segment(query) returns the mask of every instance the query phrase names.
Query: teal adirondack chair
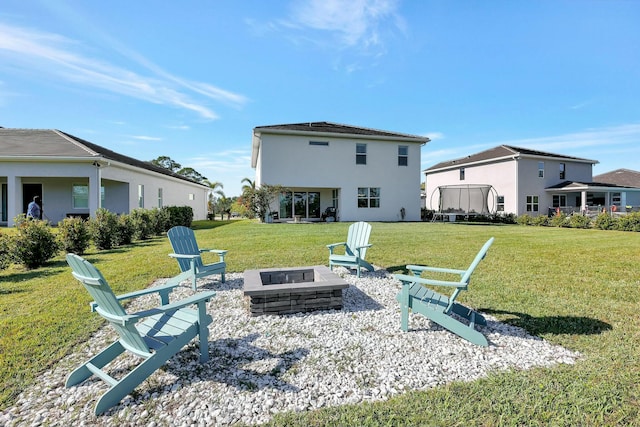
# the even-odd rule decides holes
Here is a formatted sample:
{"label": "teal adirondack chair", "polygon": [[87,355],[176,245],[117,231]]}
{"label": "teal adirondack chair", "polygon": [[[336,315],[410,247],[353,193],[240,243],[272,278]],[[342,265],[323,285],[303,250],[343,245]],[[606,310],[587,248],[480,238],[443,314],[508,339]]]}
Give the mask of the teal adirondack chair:
{"label": "teal adirondack chair", "polygon": [[[115,405],[194,338],[199,338],[200,362],[204,363],[209,359],[208,344],[208,326],[213,320],[206,312],[206,302],[216,294],[212,291],[200,293],[179,301],[169,303],[169,294],[181,281],[186,280],[188,275],[184,273],[170,280],[164,285],[122,295],[116,296],[99,270],[86,260],[74,254],[67,254],[66,259],[72,270],[73,276],[80,281],[95,300],[91,304],[91,309],[104,317],[119,334],[119,339],[74,370],[67,378],[65,386],[69,387],[78,384],[94,374],[111,386],[99,399],[93,412],[98,415]],[[127,374],[119,380],[110,376],[103,368],[125,351],[140,358],[141,362]],[[134,298],[151,293],[159,293],[161,306],[129,315],[120,304],[121,300]]]}
{"label": "teal adirondack chair", "polygon": [[[460,304],[455,301],[460,292],[468,289],[471,275],[481,261],[485,258],[487,252],[494,240],[493,236],[486,242],[478,253],[469,267],[465,270],[413,265],[405,266],[413,275],[398,274],[394,276],[402,282],[402,289],[398,296],[401,309],[401,327],[404,332],[408,331],[408,324],[409,310],[421,314],[457,335],[477,345],[488,347],[487,338],[475,329],[475,325],[486,325],[486,319],[479,313]],[[450,281],[429,279],[419,276],[425,272],[445,273],[459,276],[460,280]],[[454,290],[449,297],[440,294],[426,287],[430,286],[447,287]],[[462,322],[451,315],[456,315],[466,320],[466,322]]]}
{"label": "teal adirondack chair", "polygon": [[[369,241],[371,230],[371,224],[361,221],[353,224],[349,227],[347,241],[327,245],[329,252],[329,266],[332,271],[334,265],[344,266],[350,269],[355,267],[357,271],[357,277],[360,277],[360,269],[364,268],[369,271],[374,271],[373,266],[365,260],[367,249],[373,245]],[[334,253],[335,247],[344,247],[344,254],[338,254]]]}
{"label": "teal adirondack chair", "polygon": [[[168,255],[177,259],[181,272],[190,272],[190,277],[192,281],[193,290],[196,291],[196,279],[216,274],[221,274],[221,282],[225,283],[225,278],[226,264],[224,260],[227,250],[209,249],[199,249],[193,230],[187,227],[181,226],[175,226],[168,231],[168,237],[171,243],[174,253]],[[214,263],[208,264],[203,263],[201,254],[205,252],[216,253],[219,257],[219,261]]]}

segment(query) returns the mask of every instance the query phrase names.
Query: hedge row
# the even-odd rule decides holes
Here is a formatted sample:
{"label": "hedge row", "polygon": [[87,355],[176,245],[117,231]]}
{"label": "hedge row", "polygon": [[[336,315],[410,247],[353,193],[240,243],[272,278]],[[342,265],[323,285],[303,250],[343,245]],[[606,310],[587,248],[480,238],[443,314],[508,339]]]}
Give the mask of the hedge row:
{"label": "hedge row", "polygon": [[23,214],[13,219],[17,230],[15,234],[0,234],[0,270],[6,268],[13,263],[21,264],[30,269],[38,267],[54,257],[61,251],[83,254],[93,242],[97,250],[106,250],[114,247],[131,244],[134,240],[145,240],[164,233],[174,226],[181,225],[190,227],[193,219],[193,211],[191,207],[167,207],[159,209],[155,208],[150,210],[140,209],[133,210],[130,214],[115,214],[105,209],[97,210],[94,218],[86,220],[77,217],[64,219],[58,223],[57,232],[52,229],[47,221],[27,219]]}
{"label": "hedge row", "polygon": [[579,214],[567,215],[563,213],[557,214],[551,217],[545,215],[535,216],[531,216],[527,214],[522,215],[517,218],[517,223],[522,225],[563,227],[572,228],[591,228],[605,230],[630,231],[640,232],[640,211],[618,216],[607,213],[601,213],[595,219]]}

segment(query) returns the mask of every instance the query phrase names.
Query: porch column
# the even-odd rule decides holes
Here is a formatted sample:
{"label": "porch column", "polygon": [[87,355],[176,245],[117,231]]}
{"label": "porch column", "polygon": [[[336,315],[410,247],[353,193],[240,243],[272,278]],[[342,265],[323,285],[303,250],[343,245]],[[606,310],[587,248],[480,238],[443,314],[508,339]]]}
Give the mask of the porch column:
{"label": "porch column", "polygon": [[101,207],[101,172],[99,163],[95,162],[95,172],[89,176],[89,213],[91,217],[95,217],[95,213],[97,209]]}
{"label": "porch column", "polygon": [[585,190],[584,189],[581,193],[581,211],[583,214],[587,212],[587,191]]}
{"label": "porch column", "polygon": [[15,225],[13,218],[22,213],[22,180],[20,176],[10,175],[7,178],[7,226],[11,227]]}

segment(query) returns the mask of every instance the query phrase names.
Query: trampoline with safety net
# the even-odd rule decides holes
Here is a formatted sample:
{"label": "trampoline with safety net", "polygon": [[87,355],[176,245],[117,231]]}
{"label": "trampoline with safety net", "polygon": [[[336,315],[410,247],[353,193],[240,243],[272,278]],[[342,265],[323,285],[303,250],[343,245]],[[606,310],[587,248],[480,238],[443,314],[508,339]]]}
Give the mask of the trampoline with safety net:
{"label": "trampoline with safety net", "polygon": [[444,220],[455,221],[460,216],[466,219],[474,216],[483,215],[490,215],[496,212],[497,193],[492,185],[474,184],[467,184],[465,185],[449,185],[437,187],[432,193],[430,199],[431,208],[434,212],[433,217],[433,222],[439,219]]}

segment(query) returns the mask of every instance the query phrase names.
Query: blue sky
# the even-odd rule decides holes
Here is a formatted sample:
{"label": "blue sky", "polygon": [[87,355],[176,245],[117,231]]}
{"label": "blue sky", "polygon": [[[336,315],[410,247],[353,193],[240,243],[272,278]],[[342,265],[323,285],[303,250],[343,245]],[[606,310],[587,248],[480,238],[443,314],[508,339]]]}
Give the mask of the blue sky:
{"label": "blue sky", "polygon": [[239,195],[243,177],[255,179],[250,164],[252,129],[257,126],[314,121],[326,121],[427,136],[433,140],[422,148],[422,170],[440,161],[462,157],[503,143],[597,160],[594,175],[619,168],[640,169],[640,2],[631,0],[441,1],[420,0],[168,1],[3,0],[0,10],[0,126],[11,128],[59,129],[121,153],[146,161],[165,155],[213,180],[222,182],[226,196]]}

